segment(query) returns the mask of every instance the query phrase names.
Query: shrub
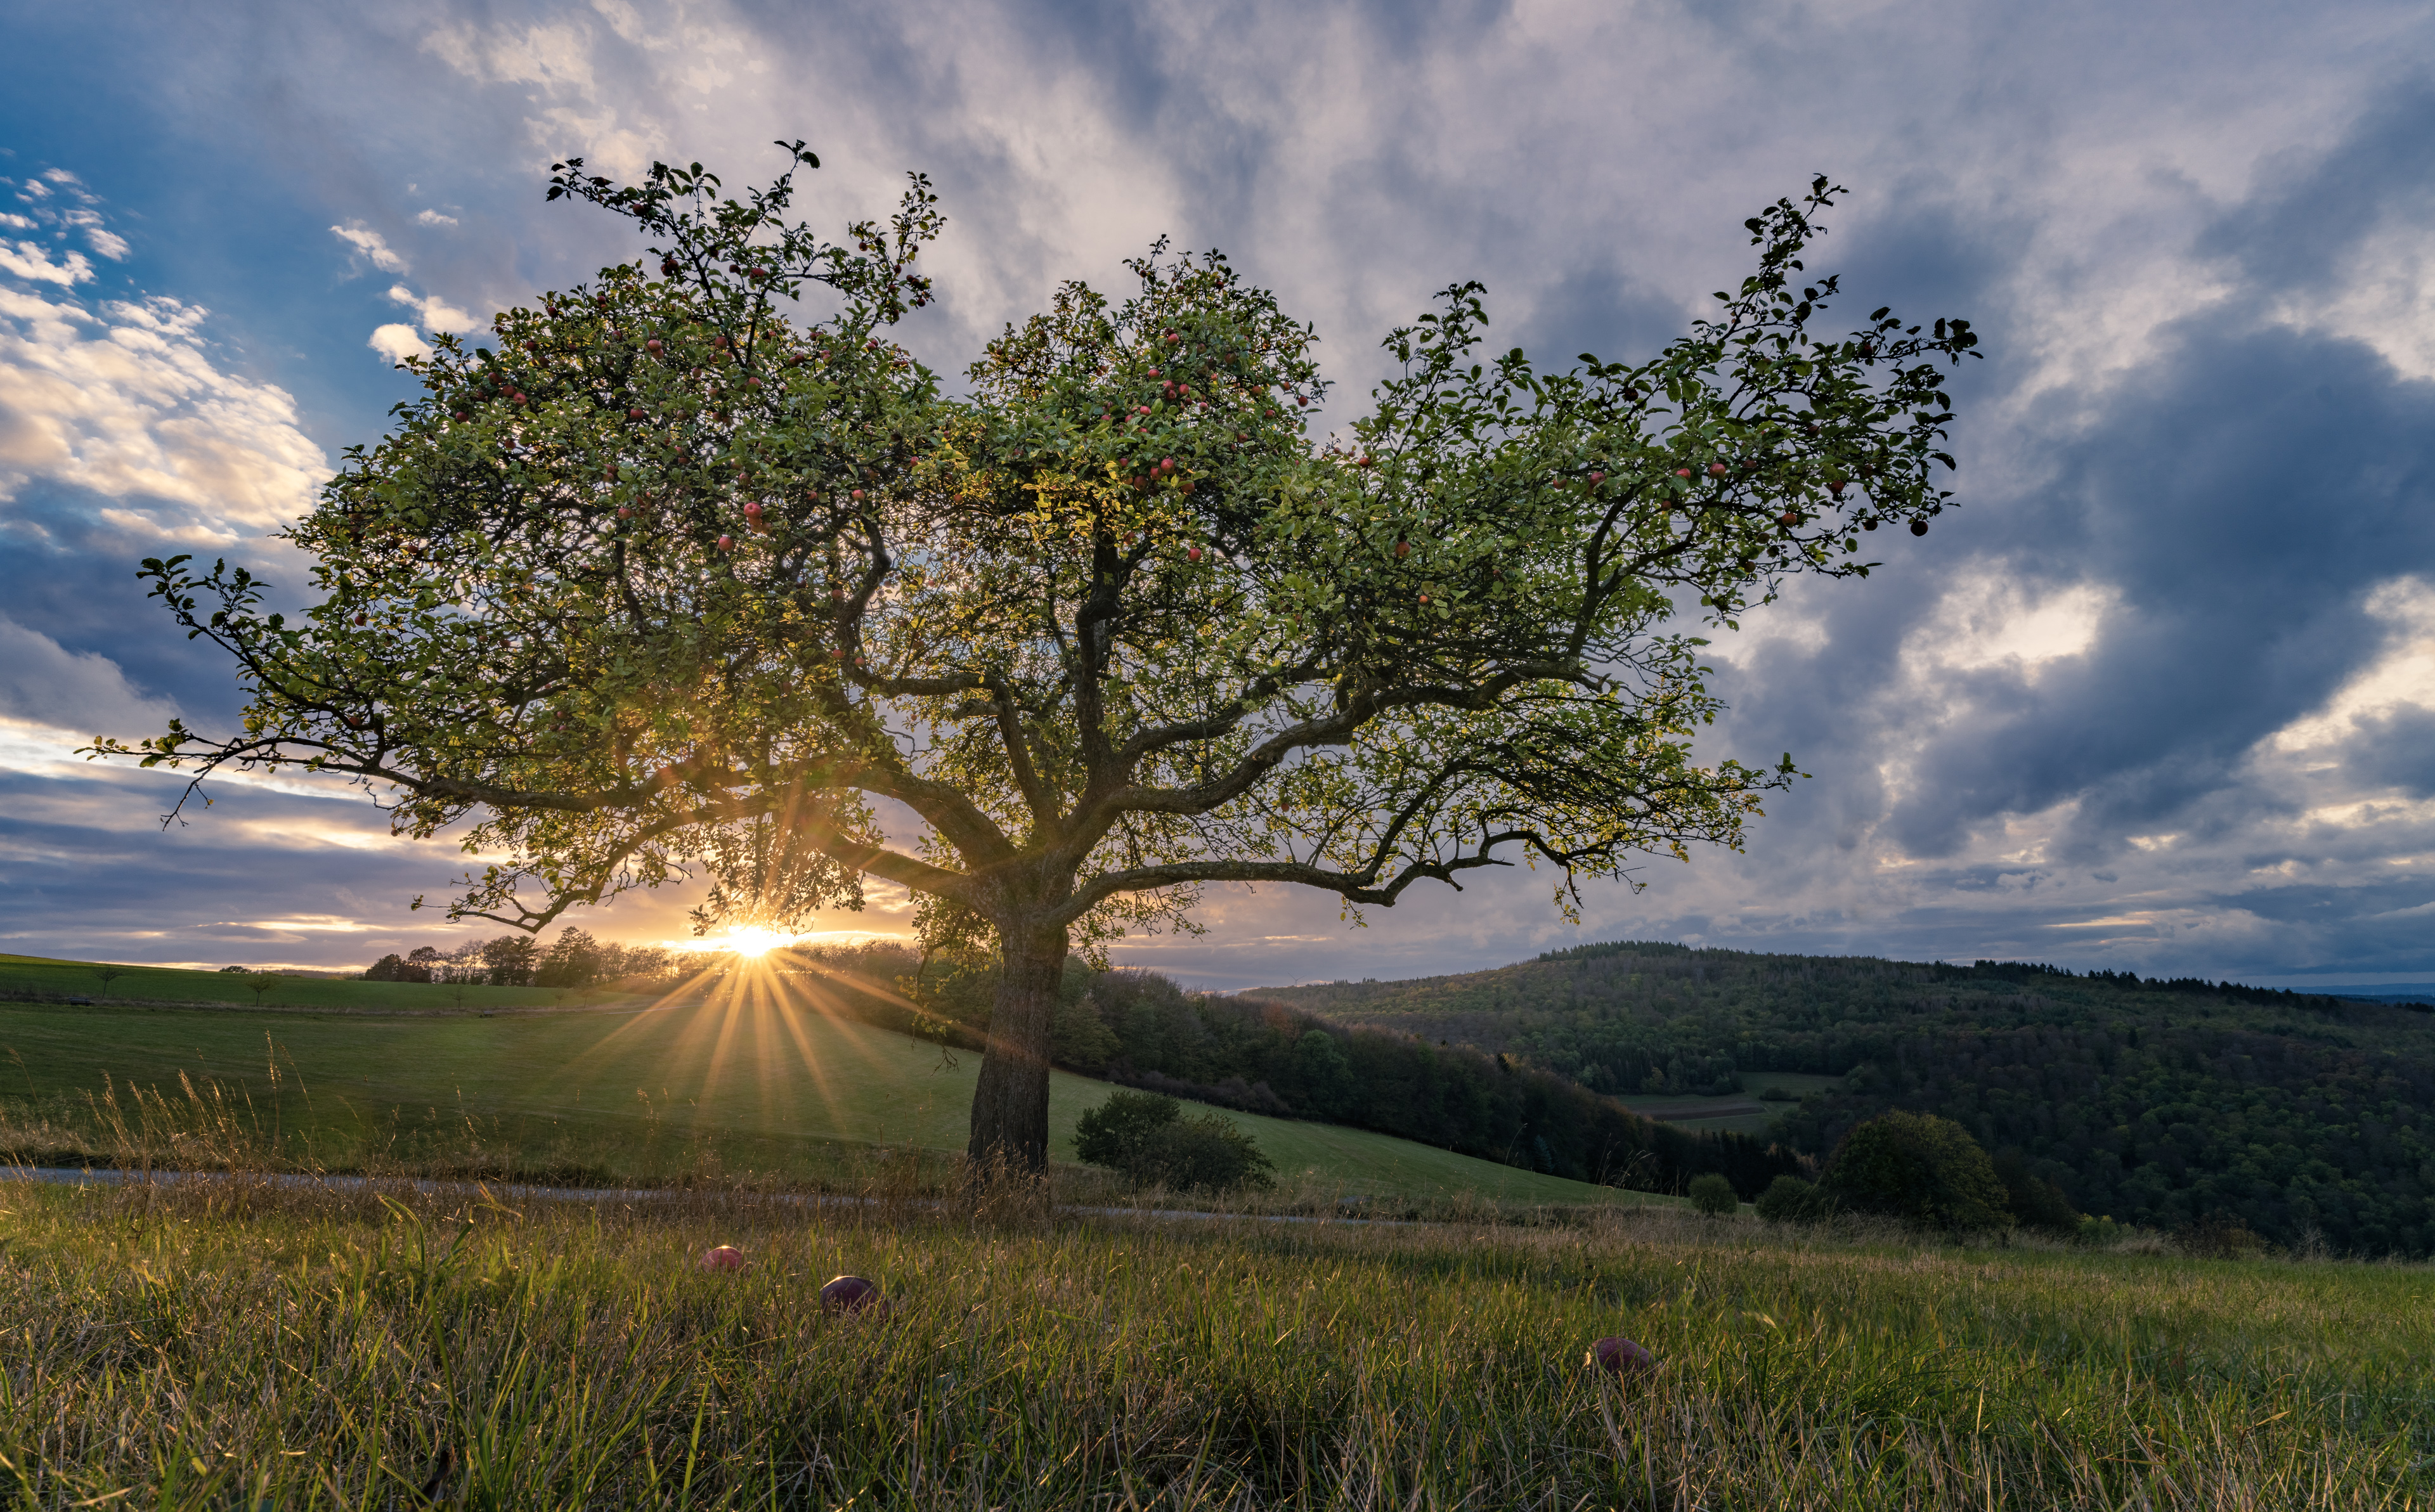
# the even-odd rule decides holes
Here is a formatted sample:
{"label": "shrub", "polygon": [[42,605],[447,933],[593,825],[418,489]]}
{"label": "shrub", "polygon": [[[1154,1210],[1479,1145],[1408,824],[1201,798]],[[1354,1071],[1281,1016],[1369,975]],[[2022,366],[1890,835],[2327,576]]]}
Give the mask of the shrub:
{"label": "shrub", "polygon": [[1251,1137],[1216,1111],[1186,1119],[1177,1099],[1154,1093],[1119,1091],[1077,1121],[1076,1151],[1082,1160],[1124,1172],[1137,1186],[1157,1184],[1178,1191],[1223,1191],[1244,1186],[1265,1189],[1272,1184],[1272,1164]]}
{"label": "shrub", "polygon": [[1078,1156],[1083,1162],[1128,1170],[1134,1154],[1154,1131],[1179,1119],[1182,1105],[1174,1098],[1155,1093],[1120,1091],[1113,1092],[1102,1105],[1082,1114],[1077,1123],[1076,1146]]}
{"label": "shrub", "polygon": [[1832,1199],[1813,1183],[1792,1176],[1781,1175],[1757,1197],[1754,1206],[1759,1217],[1772,1223],[1814,1222],[1826,1217],[1832,1211]]}
{"label": "shrub", "polygon": [[1687,1187],[1687,1195],[1694,1208],[1703,1213],[1720,1215],[1736,1212],[1739,1206],[1739,1199],[1730,1181],[1720,1174],[1710,1172],[1694,1178]]}
{"label": "shrub", "polygon": [[2172,1233],[2172,1244],[2178,1250],[2194,1258],[2235,1260],[2254,1258],[2263,1251],[2264,1242],[2237,1216],[2219,1209],[2200,1219],[2183,1225]]}
{"label": "shrub", "polygon": [[1196,1118],[1181,1119],[1156,1131],[1143,1152],[1141,1179],[1179,1191],[1227,1191],[1244,1187],[1265,1190],[1273,1184],[1272,1164],[1250,1136],[1219,1113],[1212,1112]]}
{"label": "shrub", "polygon": [[2126,1241],[2134,1231],[2131,1226],[2117,1223],[2110,1215],[2082,1217],[2076,1235],[2080,1244],[2098,1248],[2113,1248]]}
{"label": "shrub", "polygon": [[1839,1201],[1859,1209],[1958,1231],[2006,1227],[2010,1217],[2007,1194],[1986,1153],[1961,1125],[1947,1119],[1895,1110],[1862,1123],[1847,1133],[1829,1162],[1823,1184]]}

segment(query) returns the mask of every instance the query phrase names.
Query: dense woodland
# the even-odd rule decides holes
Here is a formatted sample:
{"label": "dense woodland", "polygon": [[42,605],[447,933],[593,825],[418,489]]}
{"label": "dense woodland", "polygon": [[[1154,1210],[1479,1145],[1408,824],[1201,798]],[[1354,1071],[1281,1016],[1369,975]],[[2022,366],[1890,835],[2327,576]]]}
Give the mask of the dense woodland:
{"label": "dense woodland", "polygon": [[1405,1040],[1471,1045],[1608,1094],[1732,1091],[1746,1072],[1798,1072],[1840,1076],[1839,1086],[1789,1108],[1776,1129],[1785,1145],[1818,1158],[1862,1118],[1891,1108],[1940,1114],[1964,1125],[1992,1153],[2015,1153],[2085,1211],[2169,1229],[2232,1217],[2275,1242],[2364,1254],[2435,1253],[2435,1018],[2421,1006],[1987,961],[1969,968],[1858,958],[1767,955],[1631,942],[1578,948],[1492,971],[1402,982],[1325,984],[1245,994]]}
{"label": "dense woodland", "polygon": [[[1694,1135],[1640,1118],[1565,1076],[1469,1045],[1337,1023],[1286,1005],[1189,994],[1163,976],[1140,971],[1094,972],[1076,961],[1068,967],[1053,1037],[1057,1064],[1120,1084],[1270,1115],[1339,1123],[1573,1179],[1677,1193],[1699,1174],[1719,1172],[1747,1198],[1764,1190],[1775,1176],[1805,1168],[1797,1156],[1740,1135]],[[806,978],[807,996],[884,1026],[927,1036],[951,1046],[976,1046],[990,1012],[993,975],[986,962],[941,966],[878,946],[855,952],[781,952],[772,964]]]}

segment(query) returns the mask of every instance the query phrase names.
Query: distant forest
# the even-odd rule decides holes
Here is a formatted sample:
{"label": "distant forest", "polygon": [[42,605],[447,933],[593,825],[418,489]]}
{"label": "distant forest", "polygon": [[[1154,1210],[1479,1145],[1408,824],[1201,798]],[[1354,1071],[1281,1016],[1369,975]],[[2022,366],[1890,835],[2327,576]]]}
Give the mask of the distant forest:
{"label": "distant forest", "polygon": [[1964,967],[1858,958],[1757,954],[1628,941],[1577,948],[1494,971],[1418,980],[1266,988],[1240,996],[1424,1043],[1466,1044],[1604,1094],[1731,1092],[1745,1072],[1797,1072],[1841,1077],[1839,1087],[1789,1107],[1773,1132],[1788,1149],[1822,1158],[1855,1123],[1889,1108],[1934,1113],[1961,1122],[1992,1153],[2016,1152],[2086,1212],[2168,1229],[2232,1217],[2275,1242],[2361,1254],[2435,1254],[2435,1016],[2420,1005],[1991,961]]}

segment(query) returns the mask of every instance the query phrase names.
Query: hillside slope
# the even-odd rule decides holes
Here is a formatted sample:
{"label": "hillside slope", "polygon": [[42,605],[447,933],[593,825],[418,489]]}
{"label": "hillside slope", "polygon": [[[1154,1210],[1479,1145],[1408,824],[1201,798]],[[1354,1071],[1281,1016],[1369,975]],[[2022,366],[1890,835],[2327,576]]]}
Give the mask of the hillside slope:
{"label": "hillside slope", "polygon": [[[0,1101],[78,1123],[85,1094],[155,1086],[181,1099],[181,1075],[225,1090],[235,1121],[271,1132],[297,1159],[342,1168],[374,1157],[478,1159],[497,1170],[617,1179],[664,1179],[715,1159],[722,1167],[815,1178],[872,1149],[962,1150],[977,1059],[852,1021],[783,1006],[749,987],[662,1009],[610,1008],[538,1014],[374,1015],[0,1004]],[[1356,1129],[1229,1112],[1269,1153],[1283,1178],[1328,1185],[1343,1193],[1418,1201],[1469,1193],[1506,1201],[1559,1203],[1648,1200]],[[1054,1156],[1071,1161],[1074,1122],[1107,1095],[1110,1085],[1060,1072],[1051,1080]]]}
{"label": "hillside slope", "polygon": [[1839,1077],[1788,1110],[1772,1131],[1794,1147],[1822,1156],[1855,1122],[1890,1107],[1934,1112],[1961,1121],[1992,1150],[2017,1149],[2085,1211],[2167,1228],[2223,1213],[2286,1244],[2320,1239],[2339,1251],[2427,1255],[2435,1246],[2435,1016],[2409,1005],[1991,963],[1967,968],[1861,958],[1767,955],[1626,942],[1583,948],[1489,971],[1402,982],[1326,984],[1244,993],[1345,1023],[1468,1044],[1549,1069],[1609,1095],[1730,1093],[1758,1072]]}

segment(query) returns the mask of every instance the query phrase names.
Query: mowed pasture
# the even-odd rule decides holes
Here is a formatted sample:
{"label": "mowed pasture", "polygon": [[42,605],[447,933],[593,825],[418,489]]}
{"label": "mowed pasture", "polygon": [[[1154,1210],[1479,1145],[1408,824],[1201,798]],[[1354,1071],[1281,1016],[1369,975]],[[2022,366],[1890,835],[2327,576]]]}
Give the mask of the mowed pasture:
{"label": "mowed pasture", "polygon": [[[135,1160],[187,1166],[409,1171],[591,1183],[706,1180],[821,1185],[865,1181],[879,1153],[961,1151],[979,1058],[818,1010],[800,983],[747,970],[659,1005],[496,1014],[383,1015],[0,1003],[0,1143],[21,1160]],[[1352,1128],[1228,1112],[1276,1163],[1283,1199],[1546,1204],[1668,1201],[1593,1187]],[[1071,1161],[1074,1123],[1112,1091],[1109,1084],[1059,1072],[1050,1089],[1055,1158]]]}
{"label": "mowed pasture", "polygon": [[[1839,1242],[1662,1208],[1606,1210],[1566,1227],[1366,1226],[951,1216],[889,1206],[802,1207],[712,1191],[631,1206],[190,1183],[167,1189],[9,1188],[0,1294],[0,1483],[24,1506],[1273,1508],[2407,1508],[2435,1496],[2435,1306],[2426,1268]],[[1655,1351],[1655,1373],[1616,1383],[1582,1366],[1590,1341],[1619,1332]],[[840,1271],[878,1281],[886,1313],[823,1318],[813,1294]],[[738,1245],[751,1268],[710,1275],[696,1258],[712,1243]]]}

